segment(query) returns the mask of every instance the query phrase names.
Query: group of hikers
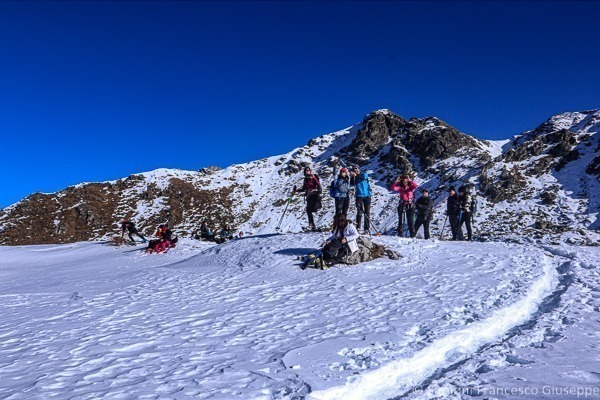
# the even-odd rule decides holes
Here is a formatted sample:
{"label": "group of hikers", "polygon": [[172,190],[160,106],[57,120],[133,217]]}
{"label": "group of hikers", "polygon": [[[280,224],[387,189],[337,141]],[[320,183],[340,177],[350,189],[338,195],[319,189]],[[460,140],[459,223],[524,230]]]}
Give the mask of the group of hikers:
{"label": "group of hikers", "polygon": [[153,239],[149,241],[137,230],[135,223],[127,219],[123,219],[121,225],[121,237],[122,239],[126,231],[130,240],[133,244],[135,241],[133,235],[135,235],[142,239],[142,243],[148,243],[146,250],[149,252],[162,253],[175,246],[179,238],[173,236],[173,234],[166,224],[159,225]]}
{"label": "group of hikers", "polygon": [[220,244],[228,240],[234,239],[235,237],[239,238],[243,237],[243,232],[240,231],[236,237],[234,231],[229,224],[225,224],[222,229],[216,232],[210,229],[208,222],[205,220],[203,220],[200,229],[200,234],[194,236],[198,239],[208,241],[212,241]]}
{"label": "group of hikers", "polygon": [[[160,224],[154,236],[156,238],[149,241],[137,230],[134,222],[124,218],[121,223],[121,239],[127,233],[131,243],[135,243],[134,235],[140,238],[142,243],[148,243],[147,252],[162,253],[175,246],[178,240],[177,236],[174,238],[172,232],[166,224]],[[210,229],[206,220],[204,220],[201,225],[199,234],[193,235],[198,239],[215,242],[219,244],[231,239],[243,237],[243,232],[239,232],[236,236],[234,231],[229,224],[225,224],[221,230],[214,232]]]}
{"label": "group of hikers", "polygon": [[[335,174],[330,186],[330,195],[334,198],[335,212],[333,234],[326,242],[322,252],[325,263],[333,263],[358,250],[357,242],[361,233],[366,234],[374,230],[370,215],[372,194],[368,174],[362,171],[358,165],[353,165],[349,171],[346,167],[341,168],[338,175]],[[406,174],[400,174],[391,185],[390,190],[399,194],[397,235],[402,237],[408,236],[414,239],[422,226],[425,239],[430,239],[430,223],[433,217],[433,202],[426,188],[421,191],[421,197],[415,200],[418,184]],[[463,225],[466,226],[467,236],[466,240],[472,241],[473,201],[466,186],[461,186],[457,192],[452,185],[449,189],[446,214],[449,221],[453,240],[465,240],[463,233]],[[300,192],[305,194],[309,230],[317,231],[313,214],[322,207],[321,197],[322,187],[319,177],[309,167],[305,167],[303,184],[301,188],[294,187],[294,193]],[[356,208],[356,226],[347,218],[353,189]],[[362,223],[363,231],[358,232]]]}
{"label": "group of hikers", "polygon": [[[326,241],[322,251],[323,259],[330,264],[347,258],[360,250],[360,235],[376,231],[371,220],[371,201],[372,193],[368,174],[360,169],[357,164],[350,168],[342,167],[334,177],[329,188],[330,195],[334,198],[335,214],[331,237]],[[419,230],[423,226],[424,239],[430,239],[430,223],[433,217],[433,202],[426,188],[421,191],[421,197],[415,200],[418,185],[408,174],[400,174],[391,185],[390,190],[399,194],[397,236],[415,238]],[[467,240],[472,240],[473,201],[466,186],[461,186],[457,192],[452,185],[449,189],[446,214],[449,221],[453,240],[465,240],[462,229],[464,224],[467,232]],[[304,193],[309,230],[317,231],[313,214],[322,208],[321,196],[322,186],[319,178],[308,165],[304,170],[304,180],[301,188],[293,187],[293,193]],[[199,233],[193,236],[198,239],[220,243],[243,236],[242,231],[237,235],[228,223],[218,231],[212,231],[205,219],[201,225]],[[177,240],[167,225],[160,225],[153,240],[149,241],[148,250],[160,253],[174,246]],[[135,235],[142,239],[142,243],[148,242],[138,231],[133,222],[123,219],[121,227],[123,237],[126,232],[133,243]],[[356,208],[356,225],[347,217],[353,195]]]}

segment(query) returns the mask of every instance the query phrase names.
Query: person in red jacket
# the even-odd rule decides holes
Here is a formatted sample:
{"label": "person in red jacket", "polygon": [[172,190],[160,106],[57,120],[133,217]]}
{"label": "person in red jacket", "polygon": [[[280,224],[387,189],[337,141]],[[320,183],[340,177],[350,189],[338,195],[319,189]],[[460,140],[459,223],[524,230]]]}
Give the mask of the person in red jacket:
{"label": "person in red jacket", "polygon": [[414,192],[418,185],[417,183],[412,180],[406,175],[400,175],[392,184],[390,189],[395,192],[399,192],[400,201],[398,207],[399,222],[398,225],[398,236],[403,236],[404,224],[407,223],[411,238],[415,236],[414,217]]}
{"label": "person in red jacket", "polygon": [[318,175],[313,173],[310,167],[305,167],[304,172],[304,180],[302,188],[299,189],[294,186],[294,192],[304,192],[307,206],[306,210],[308,218],[309,228],[314,231],[316,231],[316,227],[314,222],[313,213],[317,211],[321,208],[321,201],[320,196],[322,189]]}

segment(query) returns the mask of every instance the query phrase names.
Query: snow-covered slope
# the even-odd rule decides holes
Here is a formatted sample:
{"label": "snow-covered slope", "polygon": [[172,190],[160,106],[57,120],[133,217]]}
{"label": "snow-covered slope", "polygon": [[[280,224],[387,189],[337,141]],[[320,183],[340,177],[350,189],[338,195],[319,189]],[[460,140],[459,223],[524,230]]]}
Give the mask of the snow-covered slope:
{"label": "snow-covered slope", "polygon": [[397,261],[379,259],[352,267],[335,267],[326,271],[298,269],[294,257],[320,245],[323,234],[256,235],[213,247],[184,239],[178,247],[164,255],[146,255],[133,248],[117,248],[98,243],[0,248],[0,399],[73,399],[160,398],[195,399],[313,399],[459,398],[492,393],[494,398],[512,398],[496,394],[499,389],[530,387],[542,391],[545,384],[566,387],[595,387],[600,373],[597,346],[599,326],[600,254],[598,248],[550,247],[517,244],[422,241],[385,237],[377,240],[404,256]]}
{"label": "snow-covered slope", "polygon": [[[188,171],[161,169],[110,182],[81,184],[54,194],[35,194],[0,212],[0,244],[60,243],[94,239],[108,239],[114,234],[122,217],[134,218],[145,234],[150,234],[157,224],[169,222],[181,236],[191,236],[206,218],[214,228],[228,222],[245,233],[271,233],[278,225],[292,187],[302,183],[302,167],[309,164],[318,174],[324,187],[324,208],[317,216],[317,225],[328,225],[333,217],[333,202],[327,193],[334,164],[357,163],[369,173],[373,190],[373,223],[381,232],[392,233],[397,222],[397,197],[387,189],[399,172],[413,172],[422,188],[428,188],[437,205],[431,231],[438,236],[444,224],[445,200],[449,186],[472,185],[479,196],[479,211],[475,220],[477,238],[511,238],[518,241],[534,239],[555,243],[567,241],[583,244],[597,244],[600,163],[598,134],[600,110],[561,114],[553,117],[534,130],[517,136],[510,141],[483,141],[462,133],[435,117],[405,120],[386,109],[367,114],[362,122],[340,131],[318,137],[285,154],[217,170]],[[302,196],[295,196],[281,223],[282,231],[297,232],[307,224]],[[350,216],[356,212],[351,204]]]}

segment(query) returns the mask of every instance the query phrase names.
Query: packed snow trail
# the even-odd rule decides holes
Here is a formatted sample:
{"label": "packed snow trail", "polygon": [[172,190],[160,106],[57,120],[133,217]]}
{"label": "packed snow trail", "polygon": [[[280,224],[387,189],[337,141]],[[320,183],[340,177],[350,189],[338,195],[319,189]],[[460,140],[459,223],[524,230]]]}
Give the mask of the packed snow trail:
{"label": "packed snow trail", "polygon": [[528,320],[537,310],[538,306],[544,298],[552,293],[558,281],[556,269],[544,258],[542,261],[544,273],[534,284],[527,293],[525,297],[510,306],[496,311],[485,320],[471,324],[467,328],[461,329],[435,341],[430,345],[409,358],[394,361],[378,369],[369,372],[352,379],[345,385],[311,393],[311,398],[318,399],[345,400],[380,399],[396,397],[416,388],[439,369],[444,368],[461,361],[485,345],[498,340],[512,328]]}
{"label": "packed snow trail", "polygon": [[[376,240],[398,251],[404,257],[397,261],[382,259],[351,267],[335,267],[325,271],[299,269],[294,258],[319,246],[326,236],[321,234],[258,235],[212,247],[184,243],[166,255],[145,255],[138,251],[83,243],[67,246],[36,246],[0,249],[0,399],[60,399],[135,398],[255,399],[300,398],[345,384],[356,373],[366,374],[388,364],[426,354],[433,344],[453,346],[452,335],[459,335],[520,303],[525,313],[534,302],[527,302],[536,287],[545,292],[553,262],[537,247],[494,243],[471,243],[401,240],[383,237]],[[475,335],[469,347],[455,353],[459,359],[485,340]],[[503,323],[490,330],[490,341],[511,324]],[[365,347],[369,347],[369,359],[363,358]]]}

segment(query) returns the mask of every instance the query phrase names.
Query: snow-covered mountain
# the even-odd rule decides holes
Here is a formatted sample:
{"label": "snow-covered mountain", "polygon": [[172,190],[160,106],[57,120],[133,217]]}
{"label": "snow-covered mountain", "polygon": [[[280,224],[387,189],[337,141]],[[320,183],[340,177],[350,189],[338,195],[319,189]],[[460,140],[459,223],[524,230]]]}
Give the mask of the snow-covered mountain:
{"label": "snow-covered mountain", "polygon": [[[229,222],[243,232],[264,233],[275,231],[293,186],[302,184],[302,166],[310,164],[326,188],[332,178],[332,167],[339,163],[356,163],[369,172],[373,190],[373,221],[378,229],[391,233],[396,223],[397,197],[388,190],[390,183],[399,172],[414,172],[420,185],[430,191],[437,205],[431,233],[438,235],[444,224],[445,201],[448,186],[473,185],[479,197],[479,211],[475,219],[475,235],[480,238],[508,237],[518,241],[536,239],[552,242],[566,241],[581,244],[594,244],[598,242],[600,195],[600,148],[598,132],[600,128],[600,110],[560,114],[551,118],[535,129],[504,141],[484,141],[465,134],[434,117],[407,120],[387,110],[379,110],[365,116],[362,122],[342,130],[310,140],[308,144],[284,154],[222,169],[204,168],[199,171],[160,169],[109,182],[80,184],[52,194],[36,193],[0,212],[0,244],[60,243],[109,238],[117,231],[118,221],[124,217],[133,218],[147,235],[157,224],[169,221],[179,235],[186,236],[196,232],[204,218],[216,226]],[[306,225],[303,200],[296,195],[281,223],[282,231],[296,232]],[[327,225],[333,218],[333,202],[324,189],[324,208],[317,216],[317,225]]]}

